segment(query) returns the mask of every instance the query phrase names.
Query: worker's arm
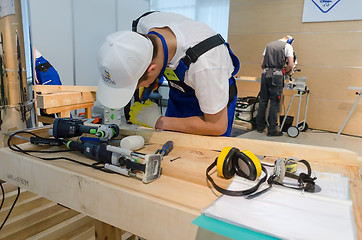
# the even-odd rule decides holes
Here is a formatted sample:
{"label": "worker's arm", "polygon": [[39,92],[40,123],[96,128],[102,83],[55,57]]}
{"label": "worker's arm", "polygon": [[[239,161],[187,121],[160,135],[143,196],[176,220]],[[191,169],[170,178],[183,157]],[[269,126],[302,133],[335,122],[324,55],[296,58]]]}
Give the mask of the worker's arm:
{"label": "worker's arm", "polygon": [[264,69],[264,55],[261,62],[261,68]]}
{"label": "worker's arm", "polygon": [[288,64],[285,68],[285,72],[288,73],[288,72],[292,73],[291,69],[292,70],[294,66],[294,60],[293,56],[290,57],[288,57],[287,60]]}
{"label": "worker's arm", "polygon": [[226,132],[228,124],[227,107],[226,107],[219,112],[215,114],[204,114],[204,116],[197,116],[185,118],[166,117],[162,116],[157,120],[155,128],[158,129],[169,130],[201,135],[221,135]]}

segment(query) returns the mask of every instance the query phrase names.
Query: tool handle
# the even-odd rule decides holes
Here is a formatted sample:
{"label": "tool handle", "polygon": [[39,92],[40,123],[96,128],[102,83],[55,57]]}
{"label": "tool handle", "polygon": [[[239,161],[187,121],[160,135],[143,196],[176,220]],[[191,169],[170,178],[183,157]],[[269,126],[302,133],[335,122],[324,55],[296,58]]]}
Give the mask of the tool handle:
{"label": "tool handle", "polygon": [[168,141],[163,145],[161,151],[160,149],[159,154],[163,155],[164,156],[168,155],[171,151],[173,148],[173,141],[169,140],[171,141]]}

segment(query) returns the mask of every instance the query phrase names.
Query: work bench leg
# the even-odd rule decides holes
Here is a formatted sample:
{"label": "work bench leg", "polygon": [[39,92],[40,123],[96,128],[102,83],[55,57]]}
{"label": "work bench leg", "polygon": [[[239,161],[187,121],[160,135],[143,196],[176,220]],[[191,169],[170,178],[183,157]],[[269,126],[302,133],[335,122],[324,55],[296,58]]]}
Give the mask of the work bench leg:
{"label": "work bench leg", "polygon": [[58,117],[62,118],[66,117],[70,117],[70,111],[63,111],[65,112],[60,112]]}
{"label": "work bench leg", "polygon": [[95,227],[95,235],[97,240],[105,240],[103,239],[112,240],[138,240],[139,238],[132,234],[108,224],[101,221],[96,220]]}
{"label": "work bench leg", "polygon": [[85,108],[85,118],[87,119],[92,118],[91,109],[92,108]]}

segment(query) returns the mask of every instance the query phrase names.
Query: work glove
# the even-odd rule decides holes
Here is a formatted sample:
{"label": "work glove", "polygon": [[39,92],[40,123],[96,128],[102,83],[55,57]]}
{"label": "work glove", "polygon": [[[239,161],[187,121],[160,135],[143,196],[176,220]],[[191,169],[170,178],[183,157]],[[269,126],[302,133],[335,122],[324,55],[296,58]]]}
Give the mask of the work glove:
{"label": "work glove", "polygon": [[130,121],[134,124],[141,125],[146,127],[155,128],[156,123],[159,118],[161,115],[160,110],[157,104],[149,100],[146,100],[144,104],[143,104],[139,102],[135,102],[133,106],[130,109]]}

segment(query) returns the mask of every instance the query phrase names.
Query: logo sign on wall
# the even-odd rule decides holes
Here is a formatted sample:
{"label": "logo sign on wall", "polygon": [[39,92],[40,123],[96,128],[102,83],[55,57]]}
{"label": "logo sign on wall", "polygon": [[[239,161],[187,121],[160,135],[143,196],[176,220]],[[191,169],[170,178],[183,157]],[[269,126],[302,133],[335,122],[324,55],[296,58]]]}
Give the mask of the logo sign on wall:
{"label": "logo sign on wall", "polygon": [[362,20],[362,0],[304,0],[304,6],[302,22],[314,22],[333,21]]}

